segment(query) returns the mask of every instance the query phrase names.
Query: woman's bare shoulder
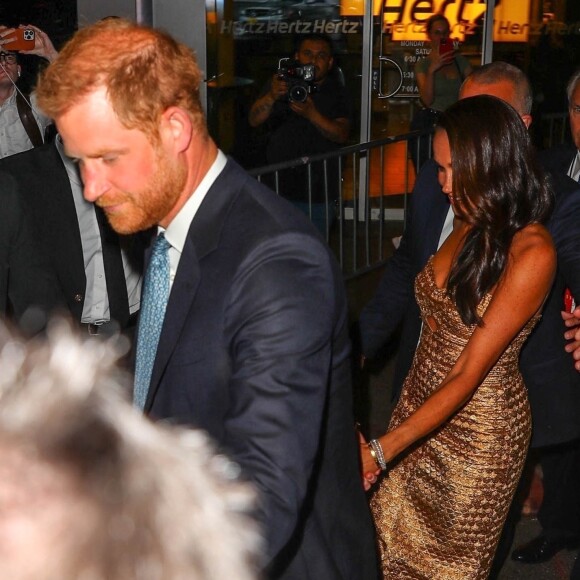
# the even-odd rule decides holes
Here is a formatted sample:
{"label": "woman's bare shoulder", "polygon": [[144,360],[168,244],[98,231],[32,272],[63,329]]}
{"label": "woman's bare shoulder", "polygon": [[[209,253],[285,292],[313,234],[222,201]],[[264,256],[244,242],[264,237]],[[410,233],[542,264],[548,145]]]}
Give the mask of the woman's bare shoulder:
{"label": "woman's bare shoulder", "polygon": [[512,256],[516,261],[525,260],[537,260],[540,262],[555,263],[556,259],[556,250],[551,236],[546,227],[538,223],[534,223],[525,227],[514,236],[510,250]]}

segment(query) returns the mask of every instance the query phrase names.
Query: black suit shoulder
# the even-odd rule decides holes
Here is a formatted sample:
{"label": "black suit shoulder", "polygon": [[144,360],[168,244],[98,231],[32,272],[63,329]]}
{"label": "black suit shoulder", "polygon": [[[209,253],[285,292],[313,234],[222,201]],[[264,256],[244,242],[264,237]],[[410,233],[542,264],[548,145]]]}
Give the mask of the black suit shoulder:
{"label": "black suit shoulder", "polygon": [[571,164],[577,151],[574,145],[570,144],[561,144],[540,152],[538,153],[538,157],[545,170],[554,175],[567,175]]}
{"label": "black suit shoulder", "polygon": [[[31,219],[21,199],[16,181],[10,174],[0,171],[0,263],[3,294],[0,298],[0,310],[10,312],[18,322],[22,322],[26,313],[32,308],[37,307],[46,312],[52,310],[57,305],[57,283],[51,268],[38,244]],[[32,332],[39,328],[23,329]]]}
{"label": "black suit shoulder", "polygon": [[563,307],[563,296],[565,288],[570,288],[575,296],[580,296],[580,198],[580,185],[566,176],[575,154],[575,148],[568,146],[559,146],[541,154],[539,159],[548,173],[555,200],[555,204],[547,226],[554,241],[557,253],[558,267],[554,282],[543,309],[542,318],[522,350],[520,366],[529,395],[533,419],[532,447],[542,447],[572,440],[580,437],[580,424],[577,419],[580,412],[580,374],[574,369],[572,357],[565,351],[564,327],[560,313]]}

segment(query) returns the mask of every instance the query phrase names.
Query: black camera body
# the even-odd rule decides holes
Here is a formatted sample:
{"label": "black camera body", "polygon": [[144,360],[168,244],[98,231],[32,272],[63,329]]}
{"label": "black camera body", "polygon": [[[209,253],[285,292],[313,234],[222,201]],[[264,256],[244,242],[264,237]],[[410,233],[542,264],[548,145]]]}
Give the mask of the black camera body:
{"label": "black camera body", "polygon": [[314,92],[315,88],[314,80],[315,74],[315,69],[314,65],[303,65],[298,61],[288,58],[280,59],[277,73],[280,79],[284,80],[288,85],[288,100],[291,102],[305,102],[310,94]]}

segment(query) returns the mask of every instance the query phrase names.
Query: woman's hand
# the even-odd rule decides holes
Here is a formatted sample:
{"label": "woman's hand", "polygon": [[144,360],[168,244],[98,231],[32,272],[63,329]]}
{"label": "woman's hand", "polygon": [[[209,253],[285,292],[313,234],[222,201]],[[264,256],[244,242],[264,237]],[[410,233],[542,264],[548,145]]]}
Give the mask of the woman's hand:
{"label": "woman's hand", "polygon": [[439,54],[439,50],[437,46],[437,48],[433,48],[429,56],[430,63],[429,67],[429,71],[432,75],[437,71],[446,66],[452,64],[455,57],[456,52],[455,50],[450,52],[444,53],[443,55]]}
{"label": "woman's hand", "polygon": [[360,449],[361,463],[361,473],[364,490],[368,491],[374,483],[376,483],[378,476],[381,471],[371,454],[367,443],[363,435],[358,431]]}

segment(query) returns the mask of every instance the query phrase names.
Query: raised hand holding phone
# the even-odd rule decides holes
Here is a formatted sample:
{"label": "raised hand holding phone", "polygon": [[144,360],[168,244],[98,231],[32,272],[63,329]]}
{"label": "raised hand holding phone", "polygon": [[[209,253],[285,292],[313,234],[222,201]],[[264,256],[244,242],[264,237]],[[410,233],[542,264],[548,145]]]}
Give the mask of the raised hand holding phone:
{"label": "raised hand holding phone", "polygon": [[439,56],[443,56],[446,54],[454,52],[456,48],[454,41],[448,38],[441,38],[439,45]]}

